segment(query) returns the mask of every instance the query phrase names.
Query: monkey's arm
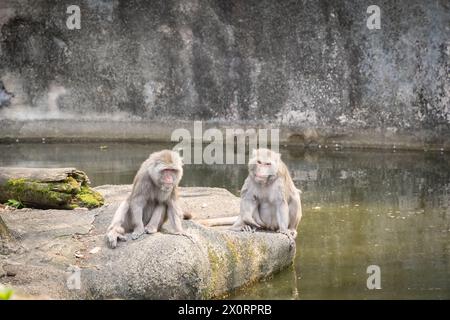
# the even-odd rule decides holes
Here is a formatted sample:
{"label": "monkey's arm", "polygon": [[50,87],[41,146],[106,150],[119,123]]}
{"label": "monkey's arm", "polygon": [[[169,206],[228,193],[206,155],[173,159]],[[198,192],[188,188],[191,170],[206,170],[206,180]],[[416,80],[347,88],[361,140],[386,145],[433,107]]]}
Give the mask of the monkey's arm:
{"label": "monkey's arm", "polygon": [[277,218],[278,226],[278,232],[283,234],[287,236],[289,240],[289,244],[291,249],[295,247],[295,238],[292,233],[288,230],[289,222],[289,208],[286,200],[284,199],[283,199],[277,203],[276,218]]}
{"label": "monkey's arm", "polygon": [[147,196],[144,194],[131,198],[130,208],[131,212],[131,221],[133,226],[132,239],[135,240],[139,238],[145,231],[143,221],[143,211],[147,201]]}
{"label": "monkey's arm", "polygon": [[259,218],[258,209],[258,203],[255,197],[254,188],[251,178],[247,178],[243,186],[241,191],[240,214],[243,223],[253,228],[260,228],[262,227],[259,221],[255,221],[255,215]]}
{"label": "monkey's arm", "polygon": [[186,237],[194,243],[195,243],[195,241],[192,236],[185,231],[183,229],[181,222],[182,216],[183,218],[183,213],[181,209],[175,199],[173,199],[168,202],[167,209],[169,219],[174,229],[174,234],[179,235],[185,236]]}
{"label": "monkey's arm", "polygon": [[276,206],[277,207],[276,211],[276,215],[279,231],[280,232],[287,232],[289,223],[289,208],[287,202],[283,199],[278,202]]}
{"label": "monkey's arm", "polygon": [[119,206],[115,213],[112,221],[107,231],[106,237],[107,245],[111,248],[116,248],[118,240],[126,241],[125,232],[128,227],[127,218],[127,214],[129,210],[129,206],[128,199],[125,199]]}
{"label": "monkey's arm", "polygon": [[255,213],[257,213],[258,208],[258,204],[254,198],[253,193],[253,187],[249,176],[245,181],[245,182],[241,190],[240,213],[239,217],[230,229],[236,231],[247,231],[252,232],[261,227],[261,225],[255,221],[253,217]]}
{"label": "monkey's arm", "polygon": [[288,227],[294,238],[298,237],[297,236],[297,228],[302,216],[302,210],[301,205],[300,192],[296,190],[295,191],[289,203],[289,225]]}
{"label": "monkey's arm", "polygon": [[126,223],[127,213],[128,213],[129,207],[128,199],[122,201],[114,214],[113,218],[109,227],[108,226],[108,230],[110,230],[117,226],[121,226],[124,227]]}
{"label": "monkey's arm", "polygon": [[255,221],[254,217],[254,213],[258,210],[258,202],[253,199],[251,199],[245,198],[241,200],[240,207],[240,215],[244,224],[248,225],[255,228],[260,228],[262,227],[259,223]]}

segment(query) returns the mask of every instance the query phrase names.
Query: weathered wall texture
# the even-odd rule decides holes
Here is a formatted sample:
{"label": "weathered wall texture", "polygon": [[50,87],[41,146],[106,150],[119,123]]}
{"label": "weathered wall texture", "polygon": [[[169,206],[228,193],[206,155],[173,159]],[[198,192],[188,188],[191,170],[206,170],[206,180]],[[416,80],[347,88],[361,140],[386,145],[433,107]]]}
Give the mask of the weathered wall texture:
{"label": "weathered wall texture", "polygon": [[[414,135],[416,142],[447,145],[450,137],[450,0],[357,1],[307,0],[302,1],[240,0],[166,0],[154,1],[120,0],[36,1],[2,0],[0,4],[1,45],[0,76],[6,90],[1,93],[0,122],[0,137],[22,136],[19,123],[33,119],[81,119],[124,122],[137,121],[146,125],[169,118],[173,120],[213,120],[222,123],[256,123],[288,127],[302,137],[314,140],[316,136],[354,136],[362,133],[368,135],[367,143],[381,143],[385,137]],[[81,30],[70,30],[66,27],[67,7],[77,3],[81,9]],[[367,7],[376,3],[381,9],[381,30],[370,30],[366,27]],[[68,122],[62,120],[51,124],[62,129],[53,135],[63,135]],[[112,124],[97,135],[118,127]],[[36,122],[35,127],[47,127],[44,122]],[[72,120],[72,129],[78,126]]]}

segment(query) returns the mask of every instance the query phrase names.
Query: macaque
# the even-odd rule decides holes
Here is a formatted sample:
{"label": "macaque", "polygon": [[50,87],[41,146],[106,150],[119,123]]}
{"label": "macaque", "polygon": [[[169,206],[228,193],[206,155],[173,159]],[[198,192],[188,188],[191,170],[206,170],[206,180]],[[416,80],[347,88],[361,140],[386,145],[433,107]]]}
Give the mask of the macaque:
{"label": "macaque", "polygon": [[126,241],[126,233],[132,232],[131,238],[135,240],[145,233],[152,234],[158,232],[163,224],[168,218],[174,229],[174,234],[186,235],[182,227],[181,218],[190,219],[190,213],[183,213],[177,202],[177,188],[183,174],[182,160],[178,153],[168,150],[163,150],[151,154],[147,160],[143,162],[134,179],[132,190],[130,195],[120,205],[116,211],[107,232],[106,237],[107,243],[110,248],[116,248],[118,240]]}
{"label": "macaque", "polygon": [[263,229],[275,231],[285,234],[290,238],[291,242],[296,238],[297,234],[296,230],[302,215],[300,192],[295,186],[289,173],[288,169],[281,159],[280,154],[267,149],[258,149],[253,151],[248,164],[249,174],[241,190],[240,215],[237,220],[231,228],[231,230],[252,232],[258,229]]}

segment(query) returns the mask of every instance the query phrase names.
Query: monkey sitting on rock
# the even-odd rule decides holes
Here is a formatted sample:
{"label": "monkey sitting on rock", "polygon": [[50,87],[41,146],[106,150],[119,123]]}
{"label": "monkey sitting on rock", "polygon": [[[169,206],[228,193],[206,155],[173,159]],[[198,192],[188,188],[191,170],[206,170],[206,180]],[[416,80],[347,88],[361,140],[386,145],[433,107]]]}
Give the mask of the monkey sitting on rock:
{"label": "monkey sitting on rock", "polygon": [[168,218],[174,229],[174,234],[187,235],[182,228],[181,222],[181,218],[190,219],[191,217],[189,213],[183,213],[177,202],[177,191],[178,185],[183,175],[182,160],[178,153],[168,150],[163,150],[151,154],[147,160],[143,162],[134,179],[131,194],[120,205],[116,211],[110,225],[107,230],[106,239],[107,243],[110,248],[116,248],[118,240],[126,241],[126,233],[132,232],[132,239],[135,240],[145,233],[152,234],[158,232],[163,224]]}
{"label": "monkey sitting on rock", "polygon": [[249,174],[245,181],[241,191],[240,214],[237,220],[231,228],[231,230],[253,232],[258,229],[262,229],[276,231],[285,234],[289,237],[292,247],[293,241],[297,235],[297,227],[300,221],[302,214],[300,192],[295,186],[290,175],[287,167],[280,158],[280,154],[267,149],[258,149],[253,151],[248,163]]}

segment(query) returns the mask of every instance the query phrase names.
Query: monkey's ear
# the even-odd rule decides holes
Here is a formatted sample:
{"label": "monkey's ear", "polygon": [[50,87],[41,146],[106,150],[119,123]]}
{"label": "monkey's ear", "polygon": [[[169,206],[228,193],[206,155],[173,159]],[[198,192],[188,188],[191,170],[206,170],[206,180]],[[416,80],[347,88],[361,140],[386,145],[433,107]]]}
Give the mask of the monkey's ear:
{"label": "monkey's ear", "polygon": [[185,164],[184,159],[185,158],[180,156],[180,159],[183,166]]}
{"label": "monkey's ear", "polygon": [[254,147],[252,150],[252,158],[256,157],[257,153],[257,151]]}

